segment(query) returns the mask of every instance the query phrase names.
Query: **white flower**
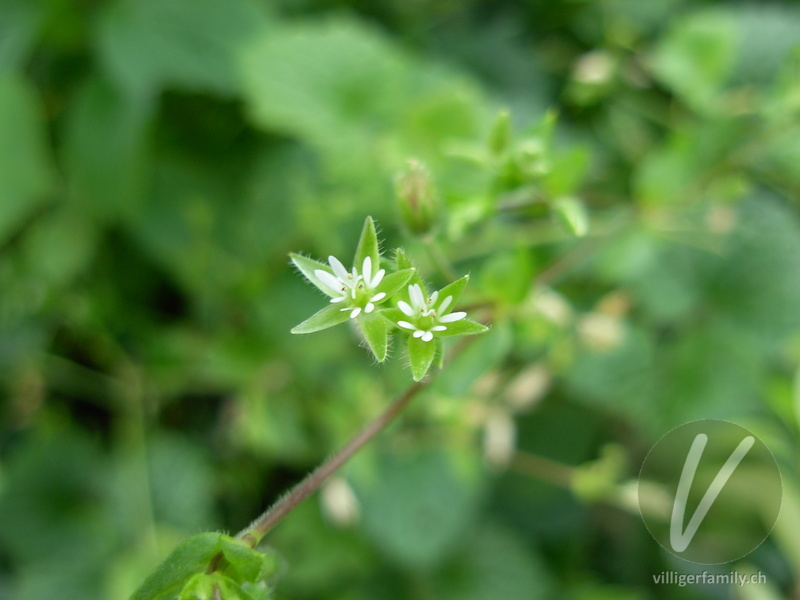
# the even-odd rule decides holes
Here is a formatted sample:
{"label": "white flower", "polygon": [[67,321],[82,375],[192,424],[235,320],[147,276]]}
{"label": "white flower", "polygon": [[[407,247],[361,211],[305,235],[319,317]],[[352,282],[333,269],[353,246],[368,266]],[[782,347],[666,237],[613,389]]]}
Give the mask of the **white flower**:
{"label": "white flower", "polygon": [[442,323],[450,323],[466,318],[466,312],[445,313],[453,300],[453,295],[448,296],[437,306],[439,291],[435,292],[426,300],[419,284],[413,284],[408,287],[408,291],[411,304],[404,301],[398,301],[398,307],[402,313],[411,318],[414,322],[403,320],[397,322],[398,326],[413,331],[413,337],[420,338],[425,342],[432,341],[435,332],[445,331],[448,327]]}
{"label": "white flower", "polygon": [[348,272],[342,263],[335,256],[329,256],[328,261],[334,274],[320,269],[314,271],[315,276],[327,287],[333,292],[340,295],[332,297],[330,303],[347,303],[341,311],[350,311],[350,318],[356,318],[361,312],[370,313],[375,309],[375,303],[383,300],[387,295],[383,292],[375,293],[375,290],[382,280],[386,272],[381,268],[373,275],[372,271],[373,267],[371,257],[365,257],[360,274],[354,265],[352,272]]}

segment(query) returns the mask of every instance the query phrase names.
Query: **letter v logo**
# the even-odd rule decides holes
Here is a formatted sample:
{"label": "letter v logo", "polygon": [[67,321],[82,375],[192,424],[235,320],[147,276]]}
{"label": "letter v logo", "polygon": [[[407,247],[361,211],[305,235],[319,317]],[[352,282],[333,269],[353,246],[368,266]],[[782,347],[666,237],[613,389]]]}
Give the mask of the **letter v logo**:
{"label": "letter v logo", "polygon": [[686,550],[713,504],[739,464],[755,443],[755,439],[752,435],[745,437],[731,454],[719,471],[706,491],[690,519],[685,530],[682,531],[688,498],[696,472],[708,440],[707,434],[700,433],[695,437],[688,454],[682,470],[677,489],[670,522],[670,543],[674,551],[680,553]]}

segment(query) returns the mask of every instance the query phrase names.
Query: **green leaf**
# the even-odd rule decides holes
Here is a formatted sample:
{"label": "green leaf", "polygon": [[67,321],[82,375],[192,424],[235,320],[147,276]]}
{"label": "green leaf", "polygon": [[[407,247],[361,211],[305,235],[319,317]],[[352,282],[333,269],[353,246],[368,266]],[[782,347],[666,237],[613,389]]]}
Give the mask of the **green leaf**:
{"label": "green leaf", "polygon": [[417,572],[427,570],[446,560],[451,553],[458,550],[465,534],[473,527],[481,495],[480,460],[477,455],[461,452],[448,455],[438,450],[416,447],[394,454],[387,453],[377,456],[377,473],[354,481],[362,507],[364,531],[378,549],[398,563]]}
{"label": "green leaf", "polygon": [[438,303],[440,303],[449,296],[454,297],[448,308],[451,313],[459,300],[469,280],[469,275],[465,275],[465,276],[451,283],[440,290],[438,298]]}
{"label": "green leaf", "polygon": [[305,334],[317,332],[335,326],[349,319],[349,311],[344,310],[337,304],[327,306],[309,318],[293,328],[291,331],[294,334]]}
{"label": "green leaf", "polygon": [[589,232],[589,217],[586,208],[582,202],[576,198],[572,197],[563,197],[554,201],[552,206],[554,215],[564,228],[571,234],[577,237],[583,237]]}
{"label": "green leaf", "polygon": [[207,532],[192,537],[180,544],[145,581],[139,589],[132,595],[130,600],[173,600],[180,592],[193,575],[204,572],[213,558],[220,550],[220,533]]}
{"label": "green leaf", "polygon": [[475,335],[489,331],[489,327],[469,319],[463,319],[458,321],[446,324],[447,329],[437,334],[440,337],[451,337],[469,335]]}
{"label": "green leaf", "polygon": [[277,570],[277,564],[274,556],[264,554],[251,548],[239,540],[224,535],[220,537],[222,553],[229,564],[224,571],[226,575],[240,583],[249,582],[257,583],[275,574]]}
{"label": "green leaf", "polygon": [[374,312],[369,314],[362,313],[358,319],[359,324],[365,340],[368,346],[377,360],[382,363],[386,358],[388,351],[388,325],[386,321],[380,314]]}
{"label": "green leaf", "polygon": [[321,22],[299,24],[274,31],[251,44],[241,56],[241,68],[245,99],[257,124],[269,129],[297,135],[316,142],[335,142],[340,150],[342,141],[369,131],[380,131],[390,127],[404,108],[402,104],[407,95],[407,67],[405,58],[379,30],[354,21],[331,19]]}
{"label": "green leaf", "polygon": [[96,78],[88,80],[77,94],[66,116],[66,130],[64,149],[69,189],[72,201],[94,216],[136,218],[143,197],[149,174],[148,136],[155,103],[131,100],[124,97],[103,80]]}
{"label": "green leaf", "polygon": [[383,292],[390,298],[400,291],[411,279],[416,272],[416,270],[412,268],[386,275],[376,289],[376,293]]}
{"label": "green leaf", "polygon": [[368,257],[371,258],[372,270],[373,275],[379,269],[380,259],[379,245],[374,221],[371,217],[367,217],[364,224],[357,248],[354,261],[354,266],[361,272],[364,260]]}
{"label": "green leaf", "polygon": [[329,287],[322,283],[315,274],[315,270],[322,270],[329,273],[333,273],[331,269],[328,265],[295,253],[290,253],[291,260],[296,267],[307,279],[321,291],[330,297],[338,297],[338,294],[334,293]]}
{"label": "green leaf", "polygon": [[660,80],[672,88],[677,95],[695,110],[712,113],[720,111],[719,97],[735,64],[737,33],[733,16],[721,10],[707,10],[677,20],[657,48],[652,58],[653,71]]}
{"label": "green leaf", "polygon": [[407,345],[408,357],[412,372],[413,379],[418,382],[423,378],[429,369],[435,355],[436,349],[435,341],[425,342],[420,339],[409,336]]}
{"label": "green leaf", "polygon": [[47,152],[45,130],[39,102],[33,89],[21,79],[6,75],[0,75],[0,169],[0,244],[45,200],[45,196],[52,184],[53,172]]}
{"label": "green leaf", "polygon": [[24,62],[35,43],[38,31],[47,15],[47,11],[53,8],[44,3],[32,2],[25,0],[6,0],[0,4],[0,71],[11,71],[23,68]]}
{"label": "green leaf", "polygon": [[173,0],[166,2],[159,0],[119,0],[110,4],[100,16],[98,25],[99,57],[104,67],[115,82],[131,97],[152,97],[166,87],[233,95],[239,88],[236,60],[239,50],[265,29],[265,18],[255,4],[244,0]]}

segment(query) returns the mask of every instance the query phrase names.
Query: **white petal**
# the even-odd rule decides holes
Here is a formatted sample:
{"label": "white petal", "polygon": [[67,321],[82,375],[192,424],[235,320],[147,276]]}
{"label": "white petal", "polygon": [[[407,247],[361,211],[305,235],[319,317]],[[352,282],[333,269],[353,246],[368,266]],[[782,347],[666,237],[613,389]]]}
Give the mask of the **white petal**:
{"label": "white petal", "polygon": [[339,293],[341,292],[342,282],[331,274],[326,271],[320,270],[319,269],[314,271],[315,276],[324,284],[328,287],[333,291]]}
{"label": "white petal", "polygon": [[372,302],[368,302],[364,309],[365,314],[366,313],[370,313],[374,310],[375,306]]}
{"label": "white petal", "polygon": [[398,321],[397,324],[401,327],[412,330],[416,330],[416,327],[412,324],[406,321]]}
{"label": "white petal", "polygon": [[363,262],[362,274],[365,282],[370,285],[372,270],[372,264],[371,257],[367,256]]}
{"label": "white petal", "polygon": [[449,323],[457,321],[462,319],[466,316],[467,312],[456,312],[438,318],[439,321],[445,323]]}
{"label": "white petal", "polygon": [[337,258],[333,256],[329,256],[328,260],[330,265],[333,270],[335,275],[343,282],[347,281],[348,277],[348,273],[341,262]]}
{"label": "white petal", "polygon": [[429,302],[431,305],[435,304],[437,299],[438,299],[439,292],[437,289],[430,297]]}
{"label": "white petal", "polygon": [[439,313],[444,313],[449,306],[453,299],[453,298],[452,294],[443,300],[443,301],[438,309]]}
{"label": "white petal", "polygon": [[446,326],[438,325],[433,327],[432,327],[430,331],[438,332],[439,331],[444,331],[448,328]]}
{"label": "white petal", "polygon": [[355,307],[352,311],[350,315],[350,318],[353,319],[357,317],[361,312],[362,309],[359,307]]}
{"label": "white petal", "polygon": [[330,301],[330,303],[339,303],[345,300],[345,296],[341,296],[341,297],[332,298]]}
{"label": "white petal", "polygon": [[412,305],[418,309],[424,306],[425,302],[422,291],[419,284],[414,284],[409,286],[408,290]]}
{"label": "white petal", "polygon": [[380,269],[376,274],[373,279],[371,283],[369,283],[370,287],[375,288],[382,280],[386,272],[385,269]]}
{"label": "white petal", "polygon": [[410,305],[404,301],[398,301],[398,308],[406,315],[410,317],[414,317],[414,311]]}
{"label": "white petal", "polygon": [[422,338],[427,332],[419,330],[415,330],[417,331],[414,331],[413,336],[415,338]]}
{"label": "white petal", "polygon": [[433,335],[434,334],[429,331],[425,331],[421,337],[423,342],[428,342],[432,340],[433,339]]}
{"label": "white petal", "polygon": [[386,293],[385,292],[381,292],[371,297],[370,301],[373,302],[377,302],[385,298],[386,297]]}

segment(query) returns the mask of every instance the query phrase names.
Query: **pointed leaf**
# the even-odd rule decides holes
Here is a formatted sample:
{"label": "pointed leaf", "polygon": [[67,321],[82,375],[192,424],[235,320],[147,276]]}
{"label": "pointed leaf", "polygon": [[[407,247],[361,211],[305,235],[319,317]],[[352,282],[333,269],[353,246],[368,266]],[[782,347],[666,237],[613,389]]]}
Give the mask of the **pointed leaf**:
{"label": "pointed leaf", "polygon": [[368,346],[377,360],[381,362],[385,361],[388,351],[388,325],[386,320],[379,314],[373,312],[369,314],[362,313],[358,320],[362,332],[365,340]]}
{"label": "pointed leaf", "polygon": [[332,274],[332,270],[328,265],[295,253],[291,253],[290,256],[293,263],[298,270],[314,285],[329,297],[337,297],[339,294],[334,293],[327,285],[323,284],[315,274],[315,270],[322,270]]}
{"label": "pointed leaf", "polygon": [[326,306],[308,319],[293,328],[290,333],[297,334],[305,334],[317,332],[335,326],[349,319],[350,312],[346,310],[342,310],[339,304]]}
{"label": "pointed leaf", "polygon": [[220,551],[220,533],[208,533],[200,534],[190,538],[179,545],[173,551],[145,581],[139,589],[132,595],[131,600],[171,600],[180,593],[187,581],[195,574],[204,572],[212,558]]}
{"label": "pointed leaf", "polygon": [[405,269],[385,276],[376,289],[376,292],[383,292],[390,298],[399,292],[411,279],[415,273],[415,269],[411,268],[412,269]]}
{"label": "pointed leaf", "polygon": [[228,565],[225,569],[225,575],[240,583],[249,582],[257,583],[274,574],[277,570],[277,565],[274,556],[264,554],[251,548],[241,541],[224,535],[220,538],[222,551]]}
{"label": "pointed leaf", "polygon": [[439,303],[443,302],[448,296],[452,296],[453,298],[448,307],[448,309],[451,313],[458,302],[469,279],[469,275],[465,275],[465,276],[451,283],[440,290],[438,300]]}
{"label": "pointed leaf", "polygon": [[450,337],[479,334],[488,331],[489,327],[469,319],[463,319],[458,321],[446,324],[447,330],[438,333],[438,337]]}
{"label": "pointed leaf", "polygon": [[367,217],[365,221],[357,248],[354,262],[354,266],[361,272],[364,260],[367,257],[371,258],[373,273],[379,269],[380,256],[376,230],[374,221],[371,217]]}
{"label": "pointed leaf", "polygon": [[420,339],[409,336],[407,346],[409,362],[414,380],[419,381],[423,378],[429,369],[435,355],[436,349],[436,345],[434,341],[425,342]]}

